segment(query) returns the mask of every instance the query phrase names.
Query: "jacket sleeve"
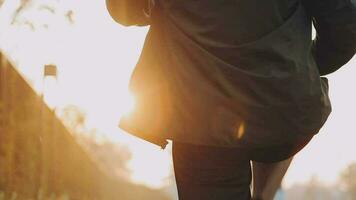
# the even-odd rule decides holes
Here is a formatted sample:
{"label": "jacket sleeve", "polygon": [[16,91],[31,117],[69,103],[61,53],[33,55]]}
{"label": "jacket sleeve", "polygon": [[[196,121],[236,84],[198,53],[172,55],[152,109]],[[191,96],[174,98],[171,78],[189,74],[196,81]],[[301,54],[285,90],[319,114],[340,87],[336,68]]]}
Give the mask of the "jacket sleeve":
{"label": "jacket sleeve", "polygon": [[316,32],[316,37],[313,42],[312,52],[321,75],[325,75],[334,72],[343,66],[353,57],[356,52],[356,0],[302,0],[308,12],[312,17]]}

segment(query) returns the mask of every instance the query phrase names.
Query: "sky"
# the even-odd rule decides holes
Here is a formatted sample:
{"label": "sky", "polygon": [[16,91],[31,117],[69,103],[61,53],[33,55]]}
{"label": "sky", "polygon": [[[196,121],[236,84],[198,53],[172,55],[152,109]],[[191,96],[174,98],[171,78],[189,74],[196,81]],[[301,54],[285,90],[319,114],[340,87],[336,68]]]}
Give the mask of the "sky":
{"label": "sky", "polygon": [[[120,130],[117,125],[121,115],[132,106],[132,101],[127,88],[129,79],[135,64],[141,51],[147,28],[125,28],[115,23],[110,17],[106,10],[104,1],[93,0],[77,1],[53,1],[55,5],[58,9],[55,14],[38,9],[40,3],[47,3],[52,1],[37,0],[30,10],[23,13],[22,19],[35,19],[36,30],[32,31],[25,21],[18,21],[22,26],[9,26],[8,21],[10,14],[6,12],[16,5],[20,0],[7,0],[0,10],[0,46],[16,65],[18,69],[27,79],[37,92],[46,94],[47,103],[60,109],[67,105],[76,105],[87,114],[87,128],[96,128],[102,137],[115,143],[127,145],[134,155],[127,165],[134,171],[131,178],[135,182],[158,188],[163,186],[167,183],[166,178],[170,176],[172,164],[169,149],[164,151],[143,141],[139,140]],[[356,161],[356,137],[354,128],[356,108],[356,97],[352,86],[356,85],[356,58],[338,72],[329,76],[330,92],[333,107],[333,111],[328,121],[321,131],[303,151],[297,155],[284,180],[284,186],[289,187],[294,184],[307,182],[312,176],[318,176],[319,180],[327,184],[332,184],[338,181],[339,174],[349,164]],[[58,80],[43,80],[42,75],[43,65],[52,63],[58,66]],[[69,10],[73,10],[74,26],[64,19],[63,15]]]}

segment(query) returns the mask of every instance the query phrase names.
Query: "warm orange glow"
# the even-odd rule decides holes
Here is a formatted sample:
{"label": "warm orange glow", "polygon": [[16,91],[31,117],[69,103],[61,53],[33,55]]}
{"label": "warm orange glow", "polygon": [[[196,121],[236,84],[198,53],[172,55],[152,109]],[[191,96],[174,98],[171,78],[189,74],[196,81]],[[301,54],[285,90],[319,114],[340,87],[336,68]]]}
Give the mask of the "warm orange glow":
{"label": "warm orange glow", "polygon": [[152,187],[159,188],[166,184],[170,180],[165,180],[170,176],[171,172],[171,156],[169,151],[163,151],[157,147],[153,148],[149,143],[143,143],[139,146],[135,146],[132,150],[135,156],[129,161],[128,166],[133,172],[132,176],[132,180],[137,183],[142,184],[149,185]]}
{"label": "warm orange glow", "polygon": [[136,104],[136,100],[134,95],[132,93],[128,92],[127,94],[123,95],[122,96],[123,100],[121,101],[123,101],[122,106],[122,114],[125,115],[130,115],[135,109]]}
{"label": "warm orange glow", "polygon": [[[44,98],[50,106],[61,109],[67,105],[74,105],[85,111],[87,119],[86,126],[90,129],[97,129],[104,139],[127,145],[133,156],[127,165],[132,171],[132,181],[154,187],[162,187],[166,183],[165,179],[171,175],[171,159],[169,151],[163,151],[154,146],[122,132],[117,126],[121,116],[131,112],[135,109],[135,97],[127,91],[130,77],[141,51],[147,28],[124,28],[113,21],[106,10],[105,1],[86,1],[82,0],[64,1],[57,1],[35,0],[32,8],[23,13],[24,19],[32,21],[35,27],[34,31],[27,23],[11,25],[12,13],[19,4],[21,0],[5,0],[0,9],[0,49],[5,52],[16,65],[18,69],[38,92],[44,94]],[[335,106],[335,111],[327,125],[311,144],[296,158],[287,175],[285,185],[306,181],[315,173],[327,182],[332,182],[337,180],[339,172],[351,162],[356,161],[354,128],[352,124],[355,99],[348,90],[343,89],[353,85],[355,68],[349,66],[347,74],[343,73],[333,75],[334,86]],[[43,79],[43,65],[51,63],[58,65],[58,80],[51,78]],[[236,125],[235,137],[239,139],[243,138],[248,124],[239,121]],[[55,14],[38,9],[39,4],[52,2],[56,8]],[[68,10],[72,10],[75,23],[71,24],[64,17]]]}
{"label": "warm orange glow", "polygon": [[[113,21],[106,10],[105,1],[84,1],[74,1],[48,2],[44,0],[35,1],[33,9],[29,9],[24,12],[24,17],[34,23],[35,29],[31,30],[28,25],[11,25],[8,20],[12,17],[11,13],[19,4],[20,0],[6,0],[0,11],[0,46],[14,62],[19,70],[39,93],[44,95],[44,99],[50,107],[60,110],[68,105],[75,105],[87,113],[86,126],[90,129],[97,129],[99,134],[103,134],[103,138],[128,145],[132,153],[132,159],[127,165],[132,171],[132,181],[153,187],[162,187],[166,182],[166,178],[171,174],[170,155],[167,151],[159,150],[154,146],[138,140],[122,132],[117,126],[121,116],[131,113],[135,108],[135,98],[128,90],[128,83],[133,69],[141,51],[147,28],[123,28]],[[55,64],[58,68],[58,81],[52,77],[43,78],[43,67],[47,64]],[[42,4],[50,4],[56,8],[55,14],[36,8]],[[73,10],[74,24],[70,24],[64,17],[68,10]]]}
{"label": "warm orange glow", "polygon": [[241,122],[238,127],[237,132],[237,137],[238,139],[242,139],[243,135],[244,137],[245,131],[245,122]]}

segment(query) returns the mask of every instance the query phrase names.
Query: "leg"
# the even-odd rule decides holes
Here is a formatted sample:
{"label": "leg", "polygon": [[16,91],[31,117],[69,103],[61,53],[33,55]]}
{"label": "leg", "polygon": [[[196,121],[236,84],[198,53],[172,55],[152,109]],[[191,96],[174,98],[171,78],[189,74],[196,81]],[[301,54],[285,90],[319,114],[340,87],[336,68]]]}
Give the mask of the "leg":
{"label": "leg", "polygon": [[178,192],[179,198],[181,200],[250,200],[251,197],[250,190],[251,175],[250,162],[245,153],[236,149],[200,146],[174,142],[173,145],[173,156],[174,168]]}
{"label": "leg", "polygon": [[253,175],[253,199],[260,200],[273,200],[274,196],[281,185],[282,180],[290,165],[293,158],[292,157],[283,161],[272,163],[265,163],[257,162],[253,161],[252,165]]}
{"label": "leg", "polygon": [[251,151],[251,156],[253,161],[252,166],[253,164],[253,198],[257,200],[273,200],[274,196],[281,185],[282,180],[288,169],[293,159],[293,156],[296,154],[308,144],[312,138],[312,136],[310,136],[288,144],[267,147],[263,148],[255,149]]}

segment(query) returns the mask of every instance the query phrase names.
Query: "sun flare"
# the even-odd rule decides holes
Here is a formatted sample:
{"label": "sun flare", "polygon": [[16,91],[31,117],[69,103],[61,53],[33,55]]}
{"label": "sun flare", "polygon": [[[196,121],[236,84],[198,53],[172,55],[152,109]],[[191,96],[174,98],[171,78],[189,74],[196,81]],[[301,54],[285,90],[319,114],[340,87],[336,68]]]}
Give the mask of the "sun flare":
{"label": "sun flare", "polygon": [[[10,13],[0,11],[0,28],[5,31],[0,32],[1,47],[14,62],[19,70],[38,93],[42,95],[44,99],[51,108],[59,110],[67,105],[75,105],[85,111],[87,119],[88,128],[97,129],[99,133],[109,140],[125,144],[131,148],[132,158],[127,165],[132,172],[132,181],[157,188],[163,186],[166,178],[171,174],[170,157],[169,152],[158,150],[149,144],[144,144],[122,132],[117,126],[120,116],[131,113],[135,108],[135,97],[127,90],[130,76],[140,54],[147,28],[134,29],[123,29],[110,18],[103,1],[86,1],[85,9],[80,2],[72,1],[61,1],[55,3],[56,12],[52,13],[48,10],[40,9],[42,5],[48,5],[46,0],[35,0],[29,9],[20,16],[18,24],[14,26],[5,20],[11,17]],[[47,64],[55,64],[58,69],[58,77],[43,77],[43,67]],[[13,10],[21,1],[8,0],[3,5],[6,10]],[[70,10],[74,13],[71,17],[74,23],[69,22],[65,17]],[[31,20],[31,26],[22,23],[29,19]]]}

